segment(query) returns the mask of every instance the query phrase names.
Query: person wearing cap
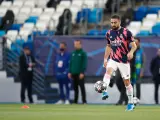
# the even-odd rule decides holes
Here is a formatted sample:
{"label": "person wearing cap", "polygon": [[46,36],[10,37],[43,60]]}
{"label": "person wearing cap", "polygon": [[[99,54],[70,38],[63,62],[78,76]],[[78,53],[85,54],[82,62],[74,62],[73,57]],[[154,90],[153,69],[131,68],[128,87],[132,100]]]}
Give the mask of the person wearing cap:
{"label": "person wearing cap", "polygon": [[28,98],[30,103],[33,103],[32,93],[32,89],[33,73],[33,68],[35,65],[35,60],[33,56],[31,55],[31,51],[29,47],[25,46],[24,46],[22,55],[20,56],[19,61],[19,74],[21,82],[21,93],[20,98],[21,96],[21,102],[24,103],[25,103],[25,93],[26,89],[28,93]]}

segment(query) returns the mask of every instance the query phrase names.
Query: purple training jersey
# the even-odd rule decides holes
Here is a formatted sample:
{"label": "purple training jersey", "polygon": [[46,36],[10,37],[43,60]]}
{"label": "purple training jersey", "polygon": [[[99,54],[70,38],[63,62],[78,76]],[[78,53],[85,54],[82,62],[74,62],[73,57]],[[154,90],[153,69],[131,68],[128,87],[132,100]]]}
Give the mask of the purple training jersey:
{"label": "purple training jersey", "polygon": [[111,47],[112,51],[111,49],[110,59],[111,59],[117,62],[122,63],[127,63],[129,62],[127,58],[127,55],[130,49],[130,46],[129,48],[130,43],[134,41],[132,34],[128,29],[122,27],[118,30],[109,30],[106,34],[106,38],[108,42],[108,43]]}

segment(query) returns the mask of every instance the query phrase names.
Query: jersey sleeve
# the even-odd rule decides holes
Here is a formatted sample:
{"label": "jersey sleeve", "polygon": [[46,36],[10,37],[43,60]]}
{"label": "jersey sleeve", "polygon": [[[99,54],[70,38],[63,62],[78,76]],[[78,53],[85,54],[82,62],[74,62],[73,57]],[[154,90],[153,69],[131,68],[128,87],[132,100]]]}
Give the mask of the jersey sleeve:
{"label": "jersey sleeve", "polygon": [[106,34],[107,45],[108,44],[110,44],[109,35],[108,31]]}
{"label": "jersey sleeve", "polygon": [[127,40],[130,42],[128,43],[134,42],[134,38],[131,32],[128,30],[127,33]]}

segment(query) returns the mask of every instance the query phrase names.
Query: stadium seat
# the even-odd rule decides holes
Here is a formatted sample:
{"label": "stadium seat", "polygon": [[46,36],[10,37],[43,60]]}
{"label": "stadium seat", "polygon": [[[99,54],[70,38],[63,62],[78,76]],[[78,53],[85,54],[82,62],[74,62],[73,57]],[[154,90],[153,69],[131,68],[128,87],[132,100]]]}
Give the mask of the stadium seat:
{"label": "stadium seat", "polygon": [[47,23],[44,21],[38,21],[36,24],[36,29],[39,31],[44,32],[47,28]]}
{"label": "stadium seat", "polygon": [[20,1],[14,0],[13,5],[12,7],[16,7],[21,8],[23,6],[24,2],[25,1]]}
{"label": "stadium seat", "polygon": [[17,17],[16,18],[16,22],[19,24],[23,24],[28,18],[28,16],[22,13],[20,15],[19,13]]}
{"label": "stadium seat", "polygon": [[134,28],[128,28],[131,32],[133,36],[135,36],[139,33],[140,29]]}
{"label": "stadium seat", "polygon": [[52,18],[49,23],[48,29],[51,30],[51,31],[56,29],[56,25],[54,24],[58,24],[58,20],[57,23],[56,23]]}
{"label": "stadium seat", "polygon": [[147,14],[146,17],[147,19],[152,20],[157,20],[158,16],[157,14]]}
{"label": "stadium seat", "polygon": [[43,10],[42,8],[33,8],[30,14],[30,16],[40,16],[42,14]]}
{"label": "stadium seat", "polygon": [[141,31],[135,36],[149,36],[150,34],[150,32],[148,31]]}
{"label": "stadium seat", "polygon": [[8,39],[9,39],[14,42],[16,39],[18,35],[18,31],[16,30],[8,30],[7,33],[7,35],[6,35]]}
{"label": "stadium seat", "polygon": [[129,27],[134,28],[140,28],[141,26],[141,21],[131,21],[129,25]]}
{"label": "stadium seat", "polygon": [[91,23],[99,23],[100,22],[102,18],[103,10],[100,8],[94,8],[89,15],[88,22]]}
{"label": "stadium seat", "polygon": [[32,32],[32,31],[34,28],[34,23],[24,23],[22,29],[30,31],[31,34]]}
{"label": "stadium seat", "polygon": [[65,6],[63,6],[59,5],[58,7],[57,5],[56,12],[57,12],[62,14],[67,7]]}
{"label": "stadium seat", "polygon": [[155,25],[155,21],[145,21],[142,23],[142,27],[139,29],[144,30],[150,31],[153,26]]}
{"label": "stadium seat", "polygon": [[54,8],[45,8],[43,14],[45,14],[54,15],[52,14],[56,11],[55,10]]}
{"label": "stadium seat", "polygon": [[144,6],[141,6],[141,8],[140,6],[136,12],[135,10],[134,17],[136,21],[140,21],[146,16],[148,8]]}
{"label": "stadium seat", "polygon": [[51,18],[56,28],[56,25],[57,27],[59,20],[60,15],[61,17],[61,13],[55,12],[52,17],[53,18]]}
{"label": "stadium seat", "polygon": [[77,15],[81,8],[77,6],[73,6],[73,4],[70,8],[70,10],[72,13],[72,23],[75,23],[76,21]]}
{"label": "stadium seat", "polygon": [[88,31],[87,35],[99,35],[100,31],[96,29],[91,29],[93,30]]}
{"label": "stadium seat", "polygon": [[157,14],[160,9],[160,7],[149,7],[147,13],[156,14]]}
{"label": "stadium seat", "polygon": [[6,14],[7,10],[8,9],[4,7],[0,7],[0,17],[2,17]]}
{"label": "stadium seat", "polygon": [[91,8],[92,10],[95,6],[96,4],[96,1],[94,0],[85,0],[84,3],[85,6],[86,4],[86,8]]}
{"label": "stadium seat", "polygon": [[82,11],[78,12],[77,18],[76,22],[79,23],[83,18],[83,20],[87,20],[87,21],[89,20],[85,18],[89,18],[90,13],[91,15],[91,10],[88,8],[84,8],[86,9],[82,9]]}
{"label": "stadium seat", "polygon": [[22,26],[22,24],[13,24],[10,29],[11,30],[15,30],[19,31]]}
{"label": "stadium seat", "polygon": [[20,14],[24,14],[28,16],[29,16],[31,12],[31,8],[29,7],[22,7],[20,10]]}
{"label": "stadium seat", "polygon": [[34,8],[35,6],[35,2],[33,1],[26,1],[25,0],[24,5],[23,7],[27,7]]}
{"label": "stadium seat", "polygon": [[152,34],[157,35],[159,36],[160,34],[160,24],[156,24],[156,25],[152,27]]}
{"label": "stadium seat", "polygon": [[65,6],[63,7],[69,8],[71,6],[71,2],[69,1],[61,1],[60,4],[60,6]]}
{"label": "stadium seat", "polygon": [[46,8],[47,0],[38,0],[37,2],[37,6],[41,8]]}
{"label": "stadium seat", "polygon": [[26,42],[22,39],[16,39],[15,43],[19,45],[20,46],[24,46],[22,45]]}
{"label": "stadium seat", "polygon": [[2,37],[7,33],[5,31],[1,30],[0,31],[0,37]]}
{"label": "stadium seat", "polygon": [[11,7],[12,3],[11,1],[3,1],[1,4],[1,6],[7,8]]}
{"label": "stadium seat", "polygon": [[7,40],[7,48],[10,49],[11,49],[11,44],[13,43],[9,40]]}
{"label": "stadium seat", "polygon": [[36,16],[31,16],[24,22],[28,23],[32,23],[36,24],[38,20],[38,17]]}
{"label": "stadium seat", "polygon": [[40,14],[39,20],[44,21],[46,21],[48,24],[51,19],[52,15],[48,14],[42,14],[41,16]]}
{"label": "stadium seat", "polygon": [[79,6],[81,9],[83,2],[83,0],[73,0],[72,2],[72,6]]}
{"label": "stadium seat", "polygon": [[24,39],[25,43],[28,39],[28,37],[31,33],[31,31],[26,29],[21,29],[19,33],[20,38],[23,39]]}

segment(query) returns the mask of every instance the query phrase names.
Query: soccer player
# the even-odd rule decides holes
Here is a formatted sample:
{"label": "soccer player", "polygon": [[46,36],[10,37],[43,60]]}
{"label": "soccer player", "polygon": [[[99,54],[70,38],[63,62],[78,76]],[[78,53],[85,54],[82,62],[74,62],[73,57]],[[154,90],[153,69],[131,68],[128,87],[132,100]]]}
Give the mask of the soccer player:
{"label": "soccer player", "polygon": [[[133,57],[133,55],[137,47],[135,43],[131,32],[127,29],[120,26],[121,22],[120,17],[117,15],[113,15],[111,18],[111,28],[113,28],[106,33],[107,44],[104,57],[104,67],[106,68],[106,72],[104,76],[103,80],[107,85],[107,89],[110,82],[110,80],[112,73],[118,69],[119,69],[120,72],[124,82],[126,88],[128,99],[128,104],[126,110],[128,111],[132,111],[134,108],[135,107],[133,103],[133,88],[130,81],[130,61]],[[107,90],[104,90],[102,94],[102,100],[104,100],[109,97],[108,94]]]}

